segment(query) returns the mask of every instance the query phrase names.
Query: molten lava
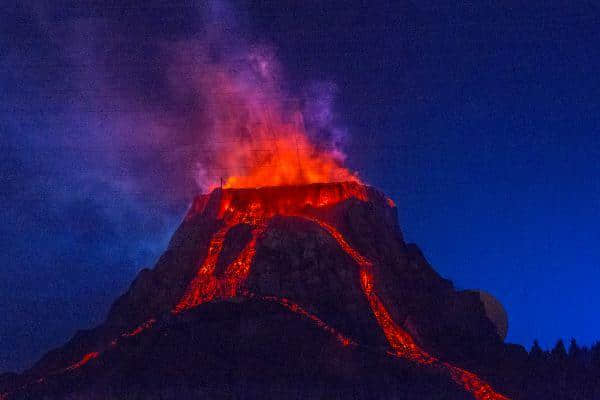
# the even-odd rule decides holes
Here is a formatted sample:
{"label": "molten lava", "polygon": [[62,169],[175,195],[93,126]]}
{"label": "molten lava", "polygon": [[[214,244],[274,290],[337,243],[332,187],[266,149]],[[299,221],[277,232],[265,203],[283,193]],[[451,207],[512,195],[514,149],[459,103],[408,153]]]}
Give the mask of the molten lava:
{"label": "molten lava", "polygon": [[[313,322],[316,326],[331,334],[344,346],[357,346],[357,343],[339,332],[334,328],[330,326],[315,315],[311,313],[298,304],[286,298],[279,298],[275,296],[258,296],[262,300],[277,303],[289,310],[306,318]],[[249,298],[253,298],[258,297],[253,293],[244,290],[243,295]]]}
{"label": "molten lava", "polygon": [[[238,220],[251,224],[255,218],[267,219],[276,215],[297,215],[305,213],[308,207],[317,208],[335,205],[351,198],[355,198],[362,201],[368,201],[366,186],[353,182],[340,182],[333,184],[316,183],[308,185],[296,186],[284,186],[238,189],[226,189],[218,191],[219,199],[217,218],[231,221]],[[211,194],[197,196],[185,218],[189,220],[205,212],[215,192]]]}
{"label": "molten lava", "polygon": [[[208,253],[182,298],[172,311],[177,313],[215,299],[235,296],[240,286],[248,275],[255,250],[256,241],[266,228],[268,220],[275,215],[296,216],[308,216],[307,210],[330,206],[353,197],[363,201],[368,200],[365,186],[352,182],[346,182],[333,185],[316,184],[301,186],[284,186],[255,189],[221,189],[217,217],[224,224],[211,238],[208,249]],[[223,277],[216,276],[215,269],[227,233],[235,226],[244,223],[252,226],[252,237],[240,254],[227,268]],[[203,196],[194,202],[186,219],[189,219],[205,210],[208,204],[207,198]]]}
{"label": "molten lava", "polygon": [[83,356],[83,358],[79,361],[69,366],[62,371],[60,372],[67,372],[72,371],[76,369],[78,369],[85,365],[90,361],[98,357],[100,353],[98,352],[90,352]]}
{"label": "molten lava", "polygon": [[209,247],[209,253],[197,274],[193,279],[183,297],[174,309],[174,313],[178,313],[206,302],[211,301],[217,298],[228,298],[236,296],[240,286],[246,279],[250,271],[250,266],[254,257],[257,239],[265,229],[266,225],[259,223],[253,227],[251,239],[238,256],[228,267],[225,272],[224,277],[217,277],[214,272],[217,260],[222,248],[225,235],[236,223],[230,221],[212,237]]}
{"label": "molten lava", "polygon": [[150,319],[130,332],[126,332],[120,336],[124,338],[136,336],[143,332],[144,331],[152,327],[156,321],[155,319]]}
{"label": "molten lava", "polygon": [[[508,400],[505,396],[495,392],[490,385],[472,373],[448,363],[442,362],[421,349],[407,332],[395,323],[375,290],[372,272],[373,264],[350,245],[340,232],[333,226],[315,217],[312,209],[329,206],[353,197],[363,201],[367,200],[365,187],[352,181],[333,185],[316,185],[273,187],[257,189],[222,190],[217,217],[223,220],[224,226],[215,233],[210,243],[208,253],[205,259],[174,312],[178,313],[207,301],[244,294],[248,296],[255,296],[250,293],[238,293],[239,289],[249,273],[254,255],[257,240],[266,228],[267,221],[275,215],[303,217],[317,224],[330,234],[344,251],[358,265],[363,291],[377,320],[396,356],[408,359],[416,363],[432,366],[447,371],[455,382],[461,386],[478,400]],[[231,228],[240,223],[247,223],[253,225],[252,238],[236,259],[227,269],[224,278],[214,276],[215,266],[223,246],[225,236]],[[352,340],[346,337],[298,305],[287,299],[281,299],[271,296],[261,296],[265,300],[277,302],[292,311],[310,319],[323,329],[331,333],[344,345],[355,344]],[[207,205],[207,199],[201,199],[191,208],[194,213],[202,213]],[[388,206],[393,206],[393,202],[387,201]]]}
{"label": "molten lava", "polygon": [[[368,201],[367,188],[356,182],[345,182],[332,185],[320,184],[273,187],[257,189],[223,189],[212,193],[218,196],[218,205],[213,215],[221,222],[221,226],[211,237],[207,252],[195,275],[172,312],[177,314],[206,302],[238,296],[244,296],[277,303],[311,321],[318,327],[331,334],[344,346],[359,346],[356,342],[344,335],[292,300],[273,296],[263,296],[243,290],[242,285],[249,275],[259,239],[266,229],[269,221],[274,215],[301,217],[311,221],[319,226],[333,238],[344,252],[357,264],[362,290],[379,325],[383,331],[392,350],[391,354],[419,364],[446,371],[455,382],[479,400],[508,400],[505,396],[495,392],[491,386],[473,373],[433,357],[420,347],[404,329],[393,320],[376,290],[373,275],[373,263],[357,251],[334,226],[318,218],[315,210],[330,206],[351,198]],[[224,273],[218,276],[215,272],[216,266],[223,249],[225,239],[229,231],[238,224],[247,224],[251,226],[251,237],[239,254],[227,267]],[[186,218],[188,220],[207,211],[211,198],[207,196],[200,196],[193,204]],[[111,347],[116,346],[120,340],[135,336],[152,327],[156,320],[150,319],[142,325],[112,341]],[[99,356],[101,352],[95,351],[87,354],[79,361],[57,372],[64,373],[80,368]],[[388,206],[394,206],[390,199]]]}

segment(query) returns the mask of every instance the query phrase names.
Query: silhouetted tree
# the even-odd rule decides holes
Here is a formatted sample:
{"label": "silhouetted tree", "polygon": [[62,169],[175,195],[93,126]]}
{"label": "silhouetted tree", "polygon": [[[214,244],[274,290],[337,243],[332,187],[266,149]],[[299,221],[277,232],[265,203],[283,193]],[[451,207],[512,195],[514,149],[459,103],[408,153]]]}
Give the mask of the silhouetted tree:
{"label": "silhouetted tree", "polygon": [[600,342],[596,342],[591,348],[590,352],[591,354],[591,360],[592,368],[596,370],[596,371],[600,371]]}
{"label": "silhouetted tree", "polygon": [[537,339],[535,339],[533,344],[529,353],[529,356],[531,360],[536,361],[542,361],[545,357],[544,352],[541,348]]}
{"label": "silhouetted tree", "polygon": [[578,361],[577,360],[581,361],[580,358],[581,354],[581,350],[577,344],[576,339],[572,338],[571,339],[569,347],[568,353],[568,357],[572,360]]}
{"label": "silhouetted tree", "polygon": [[559,339],[551,352],[551,357],[550,373],[548,377],[550,380],[556,383],[555,395],[560,399],[566,398],[567,392],[567,373],[568,363],[567,365],[568,355],[563,340]]}
{"label": "silhouetted tree", "polygon": [[567,352],[564,343],[562,339],[559,339],[551,352],[552,359],[557,362],[559,363],[563,363],[567,358]]}
{"label": "silhouetted tree", "polygon": [[528,371],[523,377],[524,399],[558,399],[581,400],[600,400],[600,342],[596,343],[590,348],[579,346],[575,339],[571,339],[567,352],[563,340],[558,340],[552,351],[544,351],[536,340],[530,349],[527,366]]}

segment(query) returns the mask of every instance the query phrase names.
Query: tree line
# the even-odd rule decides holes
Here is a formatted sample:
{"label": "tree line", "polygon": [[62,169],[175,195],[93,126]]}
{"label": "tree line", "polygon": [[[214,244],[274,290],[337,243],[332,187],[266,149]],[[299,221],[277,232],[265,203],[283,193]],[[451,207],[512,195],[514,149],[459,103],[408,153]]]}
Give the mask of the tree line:
{"label": "tree line", "polygon": [[536,339],[533,344],[528,354],[527,371],[523,382],[526,398],[561,399],[600,399],[600,341],[589,347],[578,345],[575,339],[571,339],[567,347],[561,338],[551,350],[543,350]]}

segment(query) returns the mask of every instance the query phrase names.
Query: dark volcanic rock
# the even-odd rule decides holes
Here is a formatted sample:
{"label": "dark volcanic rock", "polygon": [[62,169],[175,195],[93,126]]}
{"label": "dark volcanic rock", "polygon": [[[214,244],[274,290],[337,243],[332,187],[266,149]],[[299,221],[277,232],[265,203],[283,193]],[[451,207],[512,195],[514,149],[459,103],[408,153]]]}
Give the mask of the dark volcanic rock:
{"label": "dark volcanic rock", "polygon": [[254,264],[245,286],[250,291],[264,295],[272,295],[290,299],[300,304],[338,330],[365,345],[387,348],[388,344],[372,313],[361,288],[358,267],[341,249],[330,235],[313,222],[293,217],[276,217],[272,221],[258,247]]}
{"label": "dark volcanic rock", "polygon": [[289,399],[293,398],[314,399],[349,399],[396,398],[409,400],[434,399],[468,399],[468,395],[451,382],[450,378],[436,371],[420,368],[385,354],[367,349],[343,347],[329,334],[318,328],[305,318],[301,318],[275,303],[250,300],[237,303],[229,302],[207,303],[186,314],[166,320],[153,329],[131,338],[82,369],[72,374],[49,378],[43,385],[34,385],[26,391],[16,393],[10,398],[33,399],[134,399],[174,399],[197,398],[224,399]]}
{"label": "dark volcanic rock", "polygon": [[[502,343],[476,294],[456,291],[451,282],[437,275],[416,246],[405,244],[398,224],[396,208],[384,195],[372,188],[348,184],[320,184],[307,187],[222,190],[198,197],[153,270],[142,270],[126,292],[114,303],[104,324],[92,330],[80,332],[64,346],[50,352],[23,375],[3,375],[0,379],[0,393],[9,392],[8,398],[88,399],[137,398],[255,398],[462,399],[466,394],[443,373],[387,355],[389,345],[362,290],[358,265],[325,229],[309,218],[317,218],[334,226],[354,248],[373,263],[375,288],[395,321],[406,329],[426,352],[481,374],[504,393],[515,393],[511,372],[519,369],[524,349]],[[280,196],[283,190],[284,199],[268,205],[277,208],[305,195],[309,201],[286,216],[274,211],[256,245],[256,252],[243,290],[254,294],[253,300],[237,298],[216,300],[180,314],[172,314],[206,256],[211,238],[226,223],[219,217],[232,204],[248,206]],[[251,225],[245,222],[234,225],[225,236],[214,274],[221,279],[229,265],[252,238]],[[316,326],[315,322],[278,304],[264,301],[264,296],[289,299],[359,345],[343,347],[330,332]],[[65,373],[65,369],[80,362],[91,352],[98,352],[98,357]],[[151,328],[125,336],[150,319],[157,321]],[[322,201],[349,191],[354,194],[331,204]]]}

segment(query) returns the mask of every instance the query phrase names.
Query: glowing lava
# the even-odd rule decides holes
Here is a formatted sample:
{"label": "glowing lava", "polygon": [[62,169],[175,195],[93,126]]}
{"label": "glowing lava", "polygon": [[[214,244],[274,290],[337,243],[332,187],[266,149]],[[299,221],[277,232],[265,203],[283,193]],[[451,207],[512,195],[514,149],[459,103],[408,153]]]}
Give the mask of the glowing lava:
{"label": "glowing lava", "polygon": [[[216,232],[210,242],[208,254],[182,299],[174,309],[174,314],[218,298],[232,297],[241,294],[255,296],[249,293],[237,293],[249,273],[255,252],[255,248],[258,237],[263,233],[270,218],[277,215],[303,217],[316,223],[333,237],[346,254],[350,256],[359,267],[360,278],[363,291],[377,320],[396,356],[408,359],[418,364],[431,366],[447,371],[454,381],[479,400],[508,400],[506,397],[494,391],[490,385],[472,373],[433,357],[418,346],[408,332],[395,323],[375,290],[372,268],[373,264],[352,247],[335,227],[315,217],[309,209],[329,206],[352,197],[367,202],[367,194],[364,186],[351,182],[341,184],[274,187],[255,189],[222,190],[217,217],[224,221],[224,226]],[[236,259],[227,269],[224,278],[214,276],[215,266],[222,248],[225,236],[231,228],[240,223],[247,223],[253,225],[252,238]],[[271,296],[258,296],[264,300],[274,301],[294,312],[309,318],[321,328],[331,333],[345,346],[355,343],[300,306],[287,299],[282,299]],[[201,198],[192,207],[192,213],[202,213],[209,202],[206,198]],[[387,201],[388,206],[393,206],[393,202]]]}
{"label": "glowing lava", "polygon": [[241,294],[249,298],[254,298],[258,297],[262,300],[279,304],[287,309],[308,319],[321,329],[331,334],[344,346],[357,346],[357,343],[339,332],[334,328],[330,326],[315,315],[311,313],[298,304],[286,298],[281,298],[274,296],[259,296],[253,293],[245,291]]}
{"label": "glowing lava", "polygon": [[[219,204],[216,217],[222,221],[223,225],[211,238],[208,249],[208,253],[182,298],[174,308],[173,312],[178,313],[206,302],[221,298],[233,297],[247,277],[254,256],[257,239],[263,233],[270,218],[276,215],[301,216],[305,214],[307,209],[331,206],[352,197],[367,201],[367,194],[364,186],[353,182],[345,182],[333,185],[316,184],[303,186],[285,186],[256,189],[225,189],[219,191]],[[227,233],[235,226],[244,223],[252,226],[252,237],[240,254],[226,269],[223,277],[215,276],[215,269]],[[205,195],[195,200],[186,219],[189,220],[206,209],[209,201]]]}
{"label": "glowing lava", "polygon": [[256,243],[258,238],[264,231],[267,226],[260,222],[252,228],[252,236],[249,242],[237,257],[228,267],[225,272],[224,277],[218,277],[214,274],[217,260],[222,248],[224,239],[226,234],[231,228],[238,224],[233,222],[227,222],[225,226],[218,231],[212,238],[210,243],[207,257],[188,287],[183,297],[175,307],[173,312],[178,313],[201,304],[219,298],[228,298],[236,296],[238,290],[240,286],[246,279],[250,271],[250,266],[255,254]]}
{"label": "glowing lava", "polygon": [[121,337],[125,337],[124,338],[136,336],[143,332],[143,331],[148,329],[152,327],[156,321],[155,319],[150,319],[139,326],[133,330],[133,331],[122,334]]}
{"label": "glowing lava", "polygon": [[[230,189],[218,190],[219,202],[216,218],[225,219],[233,223],[237,220],[252,223],[255,218],[267,219],[276,215],[298,215],[305,214],[308,207],[316,208],[331,206],[342,202],[351,198],[355,198],[362,201],[369,201],[366,186],[354,182],[340,182],[333,184],[314,183],[309,185],[267,187],[247,189]],[[185,219],[189,220],[205,212],[209,206],[210,201],[216,192],[196,197]]]}
{"label": "glowing lava", "polygon": [[85,365],[92,360],[98,357],[100,353],[98,352],[90,352],[83,356],[83,358],[79,361],[69,366],[60,372],[65,372],[74,371],[72,370],[78,369]]}
{"label": "glowing lava", "polygon": [[[363,292],[378,323],[385,335],[394,356],[404,358],[416,363],[445,371],[451,376],[452,380],[474,396],[478,400],[508,400],[475,374],[433,357],[420,347],[406,331],[394,321],[375,289],[373,274],[373,263],[354,249],[334,226],[316,217],[315,209],[330,206],[351,198],[368,201],[367,189],[354,181],[334,184],[316,184],[301,186],[272,187],[257,189],[224,189],[213,192],[210,196],[219,196],[217,209],[213,211],[222,225],[211,237],[206,255],[183,295],[171,312],[177,314],[209,301],[234,297],[240,295],[277,303],[289,310],[310,320],[318,327],[331,334],[344,346],[359,346],[356,342],[341,333],[301,306],[288,299],[254,294],[240,289],[249,275],[259,239],[266,229],[269,221],[275,215],[302,217],[316,223],[334,239],[340,247],[357,265]],[[251,236],[247,244],[228,266],[222,276],[217,276],[215,270],[228,232],[238,224],[248,224],[251,228]],[[206,211],[212,197],[208,196],[201,196],[195,200],[185,220],[189,220]],[[56,374],[73,371],[82,367],[99,356],[101,351],[86,353],[81,360],[55,373]],[[145,330],[151,328],[156,321],[152,319],[112,341],[110,347],[116,346],[120,340],[138,335]],[[394,205],[386,199],[388,206]]]}
{"label": "glowing lava", "polygon": [[443,362],[430,355],[418,346],[408,332],[395,323],[379,297],[375,292],[372,271],[372,263],[350,246],[341,233],[332,226],[322,221],[310,218],[330,233],[340,246],[360,267],[361,284],[366,297],[377,320],[396,356],[402,357],[423,365],[431,365],[447,370],[454,381],[474,396],[478,400],[508,400],[508,398],[494,391],[490,385],[471,372],[464,370],[449,363]]}

